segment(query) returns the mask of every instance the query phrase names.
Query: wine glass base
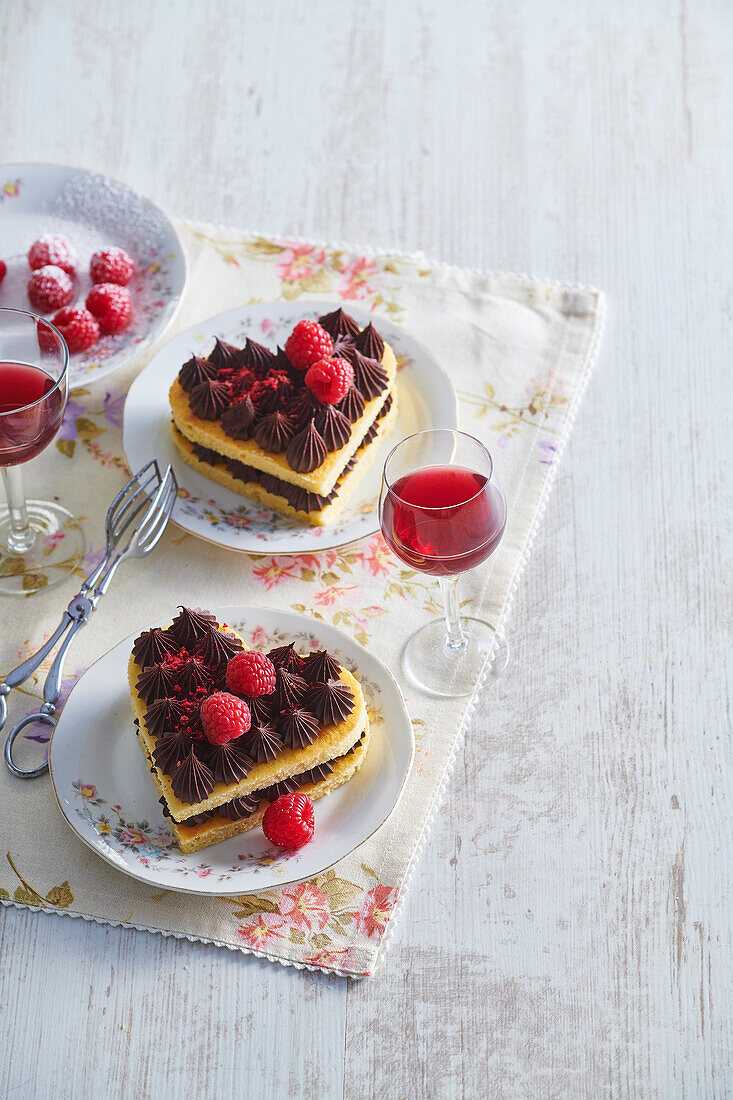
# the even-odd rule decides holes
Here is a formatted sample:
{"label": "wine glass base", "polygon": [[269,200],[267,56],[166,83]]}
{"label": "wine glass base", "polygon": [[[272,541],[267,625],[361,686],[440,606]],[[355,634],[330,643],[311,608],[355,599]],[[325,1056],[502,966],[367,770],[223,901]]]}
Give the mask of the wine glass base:
{"label": "wine glass base", "polygon": [[503,635],[496,636],[494,628],[484,621],[473,618],[461,618],[461,625],[468,642],[460,650],[448,647],[445,620],[441,618],[425,625],[410,637],[404,648],[402,658],[404,671],[413,684],[429,694],[445,698],[465,697],[472,694],[486,662],[496,645],[493,661],[485,682],[490,683],[499,679],[508,663],[508,647]]}
{"label": "wine glass base", "polygon": [[20,555],[10,548],[12,537],[8,507],[0,504],[0,594],[27,595],[55,585],[68,578],[83,557],[86,546],[85,538],[78,520],[62,506],[54,502],[31,499],[26,502],[29,525],[35,536],[32,545]]}

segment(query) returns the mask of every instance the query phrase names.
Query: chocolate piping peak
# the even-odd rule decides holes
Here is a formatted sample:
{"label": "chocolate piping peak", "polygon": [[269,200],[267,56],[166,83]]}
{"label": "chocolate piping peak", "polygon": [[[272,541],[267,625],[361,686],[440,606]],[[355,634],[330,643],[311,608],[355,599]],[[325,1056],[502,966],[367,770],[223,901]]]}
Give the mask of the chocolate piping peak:
{"label": "chocolate piping peak", "polygon": [[267,725],[271,721],[274,701],[274,694],[255,697],[244,697],[250,709],[252,727]]}
{"label": "chocolate piping peak", "polygon": [[313,743],[319,732],[319,722],[310,712],[300,707],[296,707],[282,719],[281,724],[284,736],[285,744],[293,748],[303,748]]}
{"label": "chocolate piping peak", "polygon": [[354,697],[352,691],[341,680],[330,679],[325,683],[318,683],[312,686],[307,697],[308,706],[316,715],[325,726],[337,724],[345,720],[354,709]]}
{"label": "chocolate piping peak", "polygon": [[264,416],[256,425],[254,431],[254,437],[262,449],[271,453],[280,453],[286,449],[292,439],[295,428],[295,424],[292,417],[279,411],[275,411]]}
{"label": "chocolate piping peak", "polygon": [[209,767],[201,760],[196,755],[192,747],[189,753],[178,764],[171,777],[171,785],[174,793],[181,802],[191,804],[200,802],[210,795],[215,785],[214,777]]}
{"label": "chocolate piping peak", "polygon": [[153,664],[139,675],[136,682],[136,688],[139,696],[144,702],[148,703],[166,696],[170,693],[174,683],[173,673],[160,664]]}
{"label": "chocolate piping peak", "polygon": [[289,374],[284,371],[271,369],[261,381],[256,382],[251,392],[252,399],[261,415],[281,410],[289,406],[294,392],[293,382]]}
{"label": "chocolate piping peak", "polygon": [[361,392],[365,399],[369,400],[375,398],[387,387],[389,379],[386,371],[377,360],[368,357],[357,350],[353,359],[354,382],[355,387]]}
{"label": "chocolate piping peak", "polygon": [[384,354],[384,342],[381,336],[374,328],[371,322],[355,337],[355,345],[362,354],[369,358],[374,359],[381,363],[382,358]]}
{"label": "chocolate piping peak", "polygon": [[278,345],[275,355],[270,365],[272,370],[280,370],[292,373],[295,369],[289,359],[284,349]]}
{"label": "chocolate piping peak", "polygon": [[213,379],[218,371],[216,365],[209,360],[198,356],[194,354],[181,368],[178,375],[178,379],[182,388],[188,393],[197,385],[208,379]]}
{"label": "chocolate piping peak", "polygon": [[174,731],[177,727],[180,720],[185,713],[184,707],[175,699],[165,697],[154,701],[148,705],[145,715],[145,722],[149,733],[154,737],[159,737],[165,733]]}
{"label": "chocolate piping peak", "polygon": [[243,746],[248,755],[258,763],[264,763],[274,760],[284,747],[282,738],[277,730],[268,723],[257,726],[253,725],[248,733],[243,737]]}
{"label": "chocolate piping peak", "polygon": [[225,744],[214,746],[211,751],[209,765],[216,780],[228,784],[238,783],[247,776],[252,767],[254,762],[241,745],[235,742],[230,742]]}
{"label": "chocolate piping peak", "polygon": [[303,666],[304,660],[296,651],[294,645],[292,643],[269,650],[267,655],[276,669],[283,668],[290,672],[299,672]]}
{"label": "chocolate piping peak", "polygon": [[241,400],[224,411],[221,417],[221,426],[224,432],[232,439],[245,441],[251,438],[253,430],[252,426],[255,418],[255,410],[251,398],[247,395]]}
{"label": "chocolate piping peak", "polygon": [[353,384],[347,393],[340,403],[334,406],[340,411],[353,423],[359,419],[363,415],[365,408],[365,401],[363,395]]}
{"label": "chocolate piping peak", "polygon": [[306,660],[303,670],[303,677],[312,685],[318,683],[326,683],[329,679],[338,678],[341,666],[337,660],[325,649],[311,654]]}
{"label": "chocolate piping peak", "polygon": [[241,350],[226,342],[221,340],[217,336],[214,346],[207,359],[219,370],[236,366]]}
{"label": "chocolate piping peak", "polygon": [[201,419],[214,421],[228,405],[230,390],[226,383],[211,379],[207,379],[195,386],[189,394],[189,404],[192,412]]}
{"label": "chocolate piping peak", "polygon": [[216,668],[225,663],[236,653],[243,649],[243,644],[240,639],[220,630],[214,630],[203,637],[196,644],[195,653],[203,658],[206,663]]}
{"label": "chocolate piping peak", "polygon": [[347,416],[333,405],[328,404],[316,415],[315,424],[325,443],[328,451],[334,451],[346,445],[350,438],[351,432],[351,424]]}
{"label": "chocolate piping peak", "polygon": [[272,364],[274,357],[273,353],[263,345],[256,342],[248,338],[245,345],[240,354],[239,359],[240,364],[247,367],[255,373],[260,373],[269,368]]}
{"label": "chocolate piping peak", "polygon": [[180,611],[169,628],[172,635],[180,645],[189,648],[192,644],[216,628],[216,618],[210,611],[199,608],[188,608],[178,604]]}
{"label": "chocolate piping peak", "polygon": [[345,312],[340,308],[338,308],[330,313],[322,315],[318,318],[319,324],[328,332],[334,341],[342,336],[346,336],[350,335],[356,337],[359,333],[359,327],[355,319]]}
{"label": "chocolate piping peak", "polygon": [[298,673],[289,672],[281,667],[277,672],[276,697],[281,711],[295,707],[305,694],[308,686],[305,680]]}
{"label": "chocolate piping peak", "polygon": [[187,736],[180,731],[175,731],[156,740],[152,755],[156,765],[161,772],[170,775],[181,759],[186,756],[191,749],[191,743]]}
{"label": "chocolate piping peak", "polygon": [[309,473],[319,467],[324,461],[327,455],[327,450],[325,442],[316,428],[313,419],[309,424],[290,440],[286,450],[286,457],[293,470],[300,473]]}
{"label": "chocolate piping peak", "polygon": [[133,642],[132,654],[137,664],[144,669],[149,666],[161,662],[166,654],[177,652],[179,648],[174,637],[166,631],[158,627],[154,627],[144,632]]}
{"label": "chocolate piping peak", "polygon": [[193,693],[198,688],[209,686],[211,680],[211,676],[201,657],[192,656],[176,671],[176,681],[185,694]]}

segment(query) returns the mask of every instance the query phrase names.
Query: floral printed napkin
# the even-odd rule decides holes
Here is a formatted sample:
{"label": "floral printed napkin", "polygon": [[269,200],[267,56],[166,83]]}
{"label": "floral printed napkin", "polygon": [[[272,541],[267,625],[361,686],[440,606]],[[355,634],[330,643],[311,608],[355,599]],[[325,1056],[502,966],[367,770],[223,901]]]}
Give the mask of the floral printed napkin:
{"label": "floral printed napkin", "polygon": [[[599,345],[603,315],[603,295],[591,289],[544,282],[532,278],[473,272],[430,262],[424,257],[273,238],[185,222],[178,226],[190,261],[190,281],[174,332],[212,315],[248,302],[314,297],[365,308],[403,324],[448,370],[459,398],[460,426],[488,443],[507,496],[509,521],[500,548],[487,563],[464,578],[463,596],[470,611],[501,627],[526,560]],[[0,768],[1,830],[0,897],[4,902],[218,944],[285,963],[355,976],[372,974],[417,860],[431,818],[440,803],[474,700],[437,700],[403,685],[418,741],[415,762],[398,807],[384,827],[335,868],[305,883],[238,898],[207,898],[156,891],[115,871],[79,842],[60,817],[48,778],[23,783]],[[171,528],[150,563],[133,563],[120,571],[96,618],[77,640],[65,688],[114,641],[166,615],[179,602],[211,606],[250,602],[302,611],[342,627],[375,652],[399,675],[399,653],[407,635],[439,611],[434,583],[400,565],[378,536],[335,550],[291,556],[238,555]],[[59,438],[27,471],[30,492],[56,493],[83,521],[90,544],[80,577],[99,559],[105,511],[127,476],[121,452],[121,420],[126,390],[144,361],[72,394]],[[8,668],[47,638],[75,584],[71,580],[56,592],[24,601],[3,598],[0,668]],[[146,837],[130,827],[126,844],[143,846]],[[37,707],[38,686],[31,684],[27,710]],[[95,800],[96,790],[80,787],[80,798]],[[46,735],[32,726],[28,733],[41,742]]]}

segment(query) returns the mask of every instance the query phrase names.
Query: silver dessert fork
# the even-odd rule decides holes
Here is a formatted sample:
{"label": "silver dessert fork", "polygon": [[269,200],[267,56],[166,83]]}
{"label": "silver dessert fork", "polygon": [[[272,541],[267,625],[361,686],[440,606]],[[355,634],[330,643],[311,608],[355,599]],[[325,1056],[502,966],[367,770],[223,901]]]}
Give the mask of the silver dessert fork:
{"label": "silver dessert fork", "polygon": [[64,662],[72,639],[88,620],[107,589],[120,563],[130,558],[142,557],[152,551],[165,530],[176,500],[178,488],[175,476],[169,465],[162,479],[157,463],[154,459],[136,473],[111,502],[106,519],[106,547],[104,557],[82,583],[79,593],[71,600],[56,630],[38,651],[7,674],[0,686],[0,731],[4,726],[8,712],[7,698],[11,690],[21,684],[34,672],[62,638],[62,643],[46,677],[43,694],[44,702],[38,711],[23,718],[11,729],[5,744],[5,762],[10,771],[19,778],[30,779],[44,774],[48,767],[47,763],[31,770],[21,770],[12,759],[13,743],[20,732],[35,721],[54,726],[56,705],[61,688]]}

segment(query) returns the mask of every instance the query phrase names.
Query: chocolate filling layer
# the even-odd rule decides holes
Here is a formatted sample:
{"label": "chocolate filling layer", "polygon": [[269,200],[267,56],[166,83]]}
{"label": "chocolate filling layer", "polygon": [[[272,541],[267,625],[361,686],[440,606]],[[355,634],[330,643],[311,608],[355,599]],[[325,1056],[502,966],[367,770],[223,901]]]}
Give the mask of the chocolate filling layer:
{"label": "chocolate filling layer", "polygon": [[378,414],[352,459],[348,462],[330,494],[324,496],[310,492],[278,477],[235,460],[229,459],[215,451],[202,447],[196,443],[192,444],[193,453],[198,459],[211,465],[224,464],[231,475],[244,483],[253,483],[261,485],[266,491],[284,498],[294,509],[305,512],[320,511],[336,499],[343,479],[353,468],[360,453],[373,441],[377,434],[377,424],[390,411],[394,397],[390,394]]}

